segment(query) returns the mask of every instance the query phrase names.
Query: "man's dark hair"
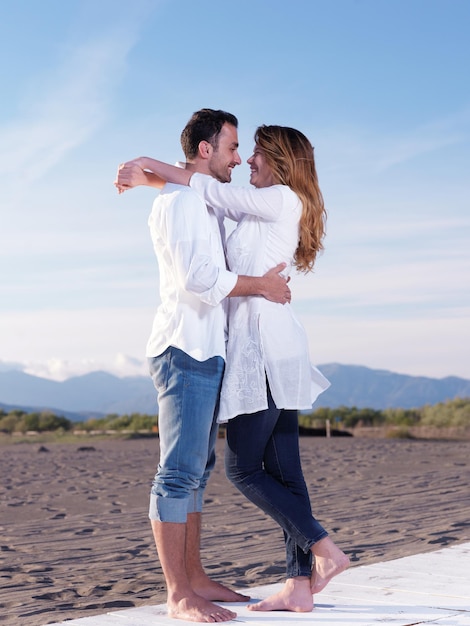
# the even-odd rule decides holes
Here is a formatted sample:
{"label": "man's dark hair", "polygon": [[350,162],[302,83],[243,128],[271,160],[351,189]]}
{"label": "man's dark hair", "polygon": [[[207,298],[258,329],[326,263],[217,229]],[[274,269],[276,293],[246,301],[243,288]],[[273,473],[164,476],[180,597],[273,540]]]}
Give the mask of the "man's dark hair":
{"label": "man's dark hair", "polygon": [[238,128],[238,121],[235,116],[227,112],[220,110],[202,109],[194,113],[183,130],[180,138],[183,151],[187,160],[193,160],[197,155],[200,141],[208,141],[217,151],[219,135],[225,122]]}

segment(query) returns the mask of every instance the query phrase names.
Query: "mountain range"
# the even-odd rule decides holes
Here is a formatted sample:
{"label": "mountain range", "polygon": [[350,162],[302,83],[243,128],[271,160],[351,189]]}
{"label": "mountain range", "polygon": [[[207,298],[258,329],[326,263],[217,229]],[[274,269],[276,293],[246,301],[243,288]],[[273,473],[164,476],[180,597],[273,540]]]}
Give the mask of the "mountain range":
{"label": "mountain range", "polygon": [[[139,413],[152,415],[158,412],[155,390],[151,379],[143,376],[120,378],[100,370],[60,382],[33,376],[17,370],[0,372],[0,407],[8,411],[14,408],[28,411],[49,409],[74,421],[80,421],[92,416]],[[334,363],[317,366],[331,382],[331,387],[320,396],[314,406],[335,408],[339,406],[380,409],[391,408],[415,408],[460,397],[470,397],[470,380],[454,377],[439,379],[406,375],[354,365],[344,365]]]}

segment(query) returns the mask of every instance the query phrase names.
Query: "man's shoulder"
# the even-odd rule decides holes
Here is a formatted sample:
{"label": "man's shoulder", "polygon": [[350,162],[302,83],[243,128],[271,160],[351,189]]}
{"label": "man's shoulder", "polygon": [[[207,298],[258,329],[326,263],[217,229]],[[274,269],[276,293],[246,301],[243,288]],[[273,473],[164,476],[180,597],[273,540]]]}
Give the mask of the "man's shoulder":
{"label": "man's shoulder", "polygon": [[155,199],[153,206],[153,212],[164,212],[168,214],[173,212],[173,210],[181,212],[186,209],[194,213],[200,211],[208,212],[204,201],[201,196],[188,186],[180,185],[167,182]]}
{"label": "man's shoulder", "polygon": [[175,202],[197,201],[202,202],[202,199],[191,187],[172,183],[166,183],[162,189],[157,199],[160,198],[165,201],[170,203]]}

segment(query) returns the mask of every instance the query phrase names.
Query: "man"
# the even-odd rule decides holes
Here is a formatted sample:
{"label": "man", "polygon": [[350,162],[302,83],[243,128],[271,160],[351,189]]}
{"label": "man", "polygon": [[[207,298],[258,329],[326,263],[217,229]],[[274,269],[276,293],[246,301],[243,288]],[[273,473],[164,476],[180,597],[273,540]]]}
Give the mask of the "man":
{"label": "man", "polygon": [[[160,272],[160,294],[162,302],[157,312],[147,347],[151,374],[158,393],[160,445],[160,463],[152,485],[149,515],[159,557],[167,584],[169,616],[199,622],[219,622],[232,620],[237,614],[212,602],[244,602],[247,598],[209,579],[203,569],[200,558],[201,515],[204,490],[215,461],[217,426],[215,417],[225,359],[225,317],[223,301],[226,297],[258,295],[283,304],[291,298],[285,279],[279,275],[286,265],[282,263],[262,277],[237,276],[226,269],[220,222],[211,208],[189,187],[166,184],[154,203],[149,223]],[[186,167],[192,171],[211,175],[222,182],[230,182],[232,169],[241,162],[238,152],[237,118],[226,112],[203,109],[192,116],[181,135],[181,141],[187,162]],[[116,185],[120,191],[141,184],[162,186],[157,178],[145,171],[144,159],[120,166]]]}

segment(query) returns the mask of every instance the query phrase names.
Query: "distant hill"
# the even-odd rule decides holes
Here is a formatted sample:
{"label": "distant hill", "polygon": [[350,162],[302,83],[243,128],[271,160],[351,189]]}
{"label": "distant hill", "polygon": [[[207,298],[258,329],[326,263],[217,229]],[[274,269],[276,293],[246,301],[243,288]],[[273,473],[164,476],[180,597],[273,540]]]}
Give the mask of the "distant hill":
{"label": "distant hill", "polygon": [[[98,371],[59,382],[32,376],[19,371],[0,372],[0,406],[30,410],[50,409],[67,417],[70,413],[79,415],[68,418],[77,421],[91,415],[140,413],[152,415],[157,413],[156,393],[149,377],[128,377],[120,378],[105,372]],[[403,375],[384,370],[377,370],[355,365],[325,364],[317,366],[331,382],[331,387],[319,397],[314,406],[335,408],[342,405],[350,407],[382,409],[387,408],[412,408],[445,401],[459,397],[470,397],[470,380],[454,377],[440,379]]]}
{"label": "distant hill", "polygon": [[120,378],[105,372],[97,371],[60,382],[33,376],[19,371],[0,372],[0,402],[15,407],[34,407],[34,409],[54,409],[54,411],[69,411],[86,415],[139,413],[156,414],[156,394],[150,377],[128,377]]}
{"label": "distant hill", "polygon": [[377,370],[355,365],[334,364],[323,364],[318,367],[331,383],[331,387],[319,397],[315,405],[333,408],[341,405],[362,408],[368,407],[376,409],[393,408],[414,408],[423,406],[427,404],[435,404],[459,397],[470,397],[470,380],[454,377],[447,377],[440,379],[403,375],[384,370]]}

